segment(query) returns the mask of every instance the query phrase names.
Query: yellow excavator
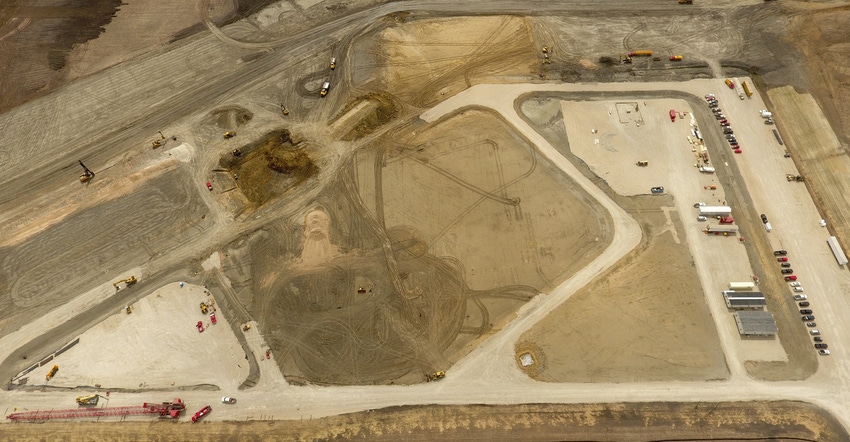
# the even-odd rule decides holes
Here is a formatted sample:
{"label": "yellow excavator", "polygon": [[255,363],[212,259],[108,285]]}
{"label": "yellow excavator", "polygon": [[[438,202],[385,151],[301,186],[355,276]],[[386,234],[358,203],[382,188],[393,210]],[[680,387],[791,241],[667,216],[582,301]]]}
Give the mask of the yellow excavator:
{"label": "yellow excavator", "polygon": [[76,398],[76,403],[79,405],[97,405],[98,401],[100,397],[98,394],[91,394],[93,395],[81,396]]}
{"label": "yellow excavator", "polygon": [[122,279],[113,283],[114,286],[116,290],[118,290],[121,283],[126,283],[125,287],[128,286],[135,284],[137,282],[137,278],[133,275],[128,278]]}
{"label": "yellow excavator", "polygon": [[203,314],[207,314],[208,312],[208,307],[206,303],[202,302],[201,301],[200,306],[201,311]]}

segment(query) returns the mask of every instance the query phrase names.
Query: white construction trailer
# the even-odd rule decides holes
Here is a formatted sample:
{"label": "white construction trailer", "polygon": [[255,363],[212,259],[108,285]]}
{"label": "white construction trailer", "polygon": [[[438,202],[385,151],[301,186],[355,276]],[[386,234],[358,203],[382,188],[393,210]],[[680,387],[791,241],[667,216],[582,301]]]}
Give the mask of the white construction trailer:
{"label": "white construction trailer", "polygon": [[836,236],[830,236],[827,241],[827,242],[840,267],[848,264],[848,260],[837,240]]}
{"label": "white construction trailer", "polygon": [[710,217],[717,216],[727,216],[731,215],[731,208],[727,206],[699,206],[699,215],[704,216]]}

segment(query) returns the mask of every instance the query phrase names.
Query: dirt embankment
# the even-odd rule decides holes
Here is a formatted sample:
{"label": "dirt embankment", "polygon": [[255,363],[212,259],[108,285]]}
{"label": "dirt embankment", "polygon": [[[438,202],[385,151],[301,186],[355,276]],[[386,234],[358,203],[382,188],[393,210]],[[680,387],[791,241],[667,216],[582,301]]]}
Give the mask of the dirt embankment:
{"label": "dirt embankment", "polygon": [[727,403],[576,404],[572,405],[458,406],[397,407],[331,417],[293,421],[204,422],[200,425],[159,421],[147,422],[95,423],[55,422],[40,424],[12,424],[0,426],[0,436],[20,442],[55,440],[96,442],[101,441],[190,441],[207,442],[291,440],[302,441],[338,441],[361,440],[387,441],[472,440],[535,441],[561,440],[566,441],[607,440],[639,441],[662,440],[698,441],[709,440],[786,440],[833,442],[850,441],[850,436],[833,417],[812,405],[796,402],[743,402]]}

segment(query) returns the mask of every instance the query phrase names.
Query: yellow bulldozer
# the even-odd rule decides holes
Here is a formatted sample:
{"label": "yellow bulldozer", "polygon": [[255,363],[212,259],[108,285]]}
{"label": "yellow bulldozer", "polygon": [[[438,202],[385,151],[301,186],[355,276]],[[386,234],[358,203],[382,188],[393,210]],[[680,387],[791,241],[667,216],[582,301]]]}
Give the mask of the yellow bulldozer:
{"label": "yellow bulldozer", "polygon": [[126,283],[126,287],[134,284],[137,282],[137,278],[133,275],[128,278],[122,279],[113,283],[113,287],[114,286],[116,290],[118,290],[121,283]]}
{"label": "yellow bulldozer", "polygon": [[79,405],[97,405],[100,397],[98,394],[91,394],[93,395],[81,396],[76,398],[76,403]]}

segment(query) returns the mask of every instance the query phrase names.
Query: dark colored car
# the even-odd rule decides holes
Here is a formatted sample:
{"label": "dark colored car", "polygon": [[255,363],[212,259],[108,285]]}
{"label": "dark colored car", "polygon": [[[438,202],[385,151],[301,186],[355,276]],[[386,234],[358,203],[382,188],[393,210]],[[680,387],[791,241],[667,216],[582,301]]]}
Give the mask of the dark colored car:
{"label": "dark colored car", "polygon": [[791,266],[791,264],[787,262],[784,262],[780,264],[781,267],[786,268],[790,268]]}
{"label": "dark colored car", "polygon": [[787,268],[783,269],[781,271],[782,274],[793,274],[793,269]]}
{"label": "dark colored car", "polygon": [[805,315],[810,315],[814,312],[810,309],[801,309],[799,310],[800,314]]}
{"label": "dark colored car", "polygon": [[818,344],[814,344],[814,347],[818,349],[824,349],[828,348],[828,345],[824,343],[816,343]]}
{"label": "dark colored car", "polygon": [[806,301],[803,301],[798,303],[799,307],[808,307],[810,306],[810,302]]}
{"label": "dark colored car", "polygon": [[724,127],[723,129],[723,133],[726,134],[732,134],[734,133],[731,127]]}
{"label": "dark colored car", "polygon": [[806,321],[811,321],[815,319],[815,316],[811,315],[805,315],[801,317],[801,320]]}
{"label": "dark colored car", "polygon": [[806,326],[812,328],[817,326],[818,325],[814,322],[808,322],[807,321]]}
{"label": "dark colored car", "polygon": [[815,342],[822,342],[823,340],[824,339],[820,336],[817,336],[813,337],[813,339]]}
{"label": "dark colored car", "polygon": [[776,250],[778,251],[774,251],[774,255],[777,256],[782,256],[787,255],[787,251],[785,250]]}

